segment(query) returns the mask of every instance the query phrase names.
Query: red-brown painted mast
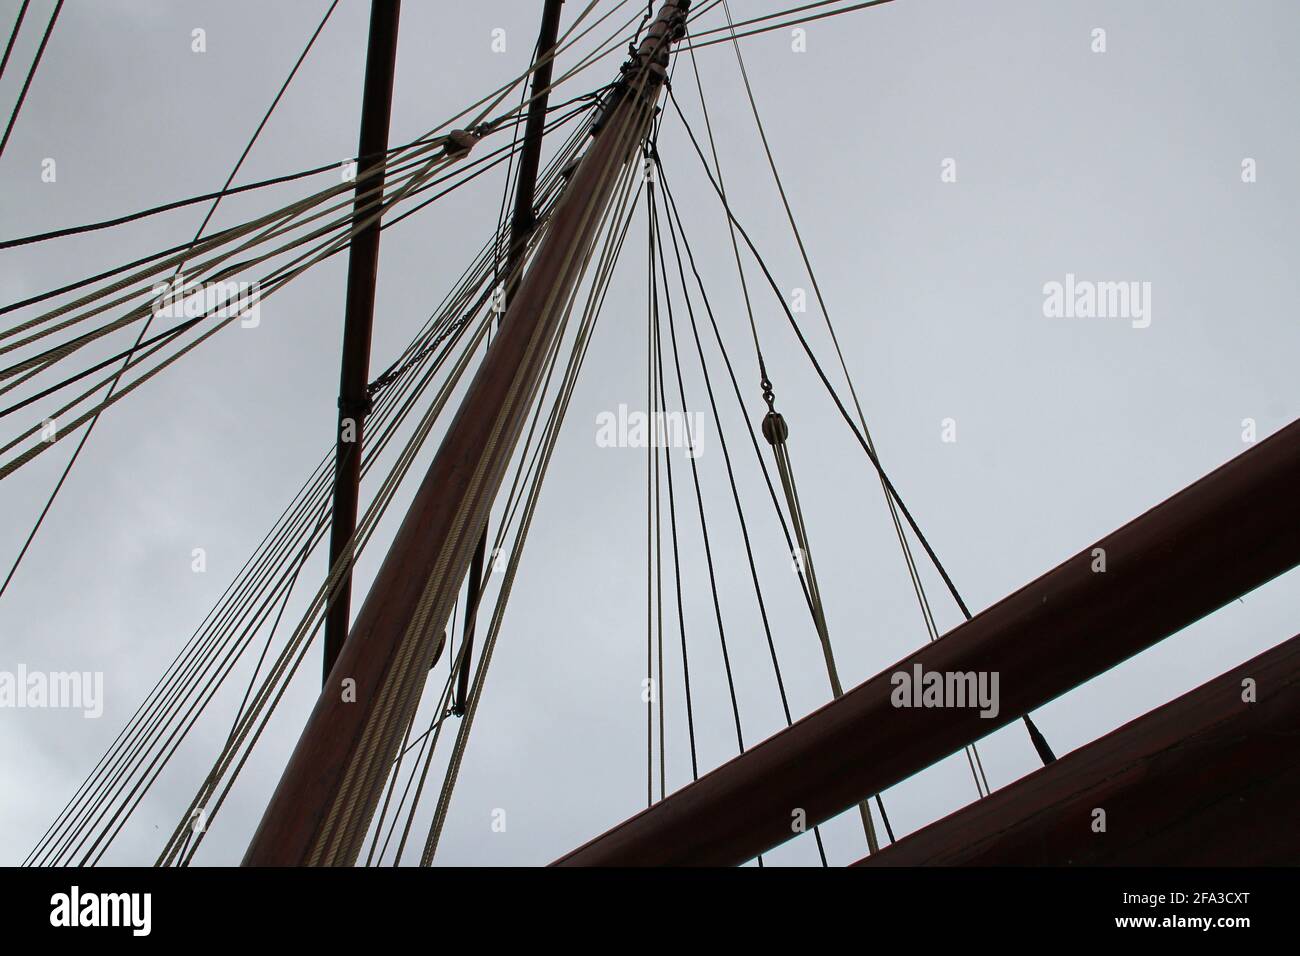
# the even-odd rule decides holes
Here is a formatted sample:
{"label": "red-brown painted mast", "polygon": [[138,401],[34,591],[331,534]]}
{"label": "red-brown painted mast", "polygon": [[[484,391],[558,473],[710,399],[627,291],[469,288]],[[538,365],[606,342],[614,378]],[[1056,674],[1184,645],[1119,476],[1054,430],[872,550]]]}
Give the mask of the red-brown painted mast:
{"label": "red-brown painted mast", "polygon": [[[365,418],[370,410],[369,385],[369,362],[379,256],[380,222],[378,218],[353,235],[350,241],[336,439],[336,461],[329,557],[331,568],[349,550],[356,528]],[[357,180],[354,202],[354,219],[365,220],[382,199],[393,92],[400,0],[372,0],[359,138]],[[341,577],[325,620],[323,678],[327,678],[346,639],[350,617],[351,571]],[[373,190],[373,199],[366,200],[362,194]]]}
{"label": "red-brown painted mast", "polygon": [[[793,837],[792,814],[801,809],[808,828],[895,784],[1126,659],[1300,563],[1300,425],[1297,421],[917,652],[836,700],[556,862],[561,865],[735,865]],[[977,708],[893,706],[896,673],[914,675],[917,665],[924,673],[998,673],[1000,710],[994,718],[982,718]],[[1098,571],[1099,550],[1104,552],[1105,571]]]}
{"label": "red-brown painted mast", "polygon": [[669,45],[682,34],[689,0],[666,0],[607,108],[601,128],[570,179],[489,352],[478,369],[398,531],[245,855],[245,865],[351,864],[355,860],[405,728],[419,700],[435,644],[445,624],[541,380],[547,346],[554,338],[621,172],[644,136],[664,80]]}

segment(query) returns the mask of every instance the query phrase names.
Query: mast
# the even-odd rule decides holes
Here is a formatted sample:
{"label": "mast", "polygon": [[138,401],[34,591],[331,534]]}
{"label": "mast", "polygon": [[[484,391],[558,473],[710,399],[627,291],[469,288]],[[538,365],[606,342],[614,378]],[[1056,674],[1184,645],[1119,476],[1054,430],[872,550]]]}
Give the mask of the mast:
{"label": "mast", "polygon": [[[350,548],[356,528],[365,418],[370,412],[369,363],[380,244],[380,220],[376,219],[351,236],[346,291],[345,319],[338,405],[338,420],[329,565],[332,569]],[[382,202],[394,80],[400,0],[372,0],[358,151],[358,165],[354,203],[354,221],[362,220],[370,202],[362,194],[376,189],[374,203]],[[351,607],[351,569],[341,577],[325,619],[322,680],[327,678],[346,639]],[[373,178],[363,174],[376,169]]]}
{"label": "mast", "polygon": [[665,79],[669,46],[684,33],[689,0],[665,0],[644,41],[628,63],[596,133],[550,218],[547,231],[489,350],[419,487],[243,859],[247,865],[349,865],[355,861],[403,733],[417,707],[437,636],[442,632],[541,381],[547,348],[558,329],[619,176],[645,134]]}
{"label": "mast", "polygon": [[[529,106],[520,158],[505,274],[504,302],[507,309],[518,287],[529,240],[535,229],[534,197],[553,70],[553,51],[557,41],[560,13],[564,0],[546,0],[536,50]],[[453,708],[457,716],[463,716],[468,690],[474,633],[487,545],[487,529],[486,524],[470,567],[467,585],[463,639],[465,648]]]}

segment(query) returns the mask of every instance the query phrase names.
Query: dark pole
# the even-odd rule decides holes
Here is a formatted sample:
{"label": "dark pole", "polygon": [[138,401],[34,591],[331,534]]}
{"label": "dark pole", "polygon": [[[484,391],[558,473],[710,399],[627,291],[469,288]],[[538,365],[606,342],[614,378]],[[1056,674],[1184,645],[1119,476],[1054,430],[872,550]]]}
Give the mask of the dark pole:
{"label": "dark pole", "polygon": [[[377,219],[353,235],[350,241],[336,439],[336,460],[329,556],[331,569],[350,548],[357,520],[364,423],[371,406],[368,394],[370,350],[379,255],[380,223]],[[385,176],[382,166],[388,141],[396,55],[400,0],[372,0],[358,152],[357,181],[354,202],[354,218],[363,219],[371,210],[366,209],[362,193],[377,188],[376,197],[381,197]],[[327,678],[347,637],[350,614],[351,569],[341,577],[325,619],[323,680]],[[378,166],[380,170],[373,176],[362,175]]]}
{"label": "dark pole", "polygon": [[[807,828],[819,824],[1099,674],[1300,563],[1300,424],[1298,420],[901,662],[556,862],[562,865],[736,865],[794,836],[792,814],[802,809]],[[984,719],[976,707],[896,707],[897,674],[914,680],[918,665],[922,673],[999,675],[998,714]]]}
{"label": "dark pole", "polygon": [[322,691],[244,857],[246,865],[348,865],[355,862],[405,730],[418,705],[438,636],[442,633],[543,376],[549,344],[558,333],[570,295],[582,275],[616,185],[647,130],[666,75],[670,42],[682,36],[689,0],[667,0],[638,51],[625,66],[620,95],[608,101],[603,123],[571,176],[493,344],[479,366],[393,540],[328,681]]}
{"label": "dark pole", "polygon": [[[504,303],[509,306],[520,281],[527,245],[536,225],[534,201],[553,67],[552,52],[556,44],[563,0],[546,0],[539,33],[529,106],[520,156],[505,275]],[[477,608],[481,590],[487,543],[486,525],[470,568],[467,584],[463,650],[456,694],[453,703],[453,713],[463,716],[467,695]]]}

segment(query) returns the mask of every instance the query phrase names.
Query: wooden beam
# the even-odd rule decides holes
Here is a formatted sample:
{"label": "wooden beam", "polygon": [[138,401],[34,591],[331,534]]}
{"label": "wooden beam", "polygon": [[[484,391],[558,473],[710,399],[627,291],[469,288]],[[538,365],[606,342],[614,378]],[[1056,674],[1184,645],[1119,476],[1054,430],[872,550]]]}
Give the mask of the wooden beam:
{"label": "wooden beam", "polygon": [[[801,809],[809,828],[900,781],[1117,664],[1300,563],[1300,424],[1298,420],[886,671],[556,862],[562,865],[735,865],[793,837],[792,814]],[[975,708],[903,708],[892,705],[895,673],[911,673],[917,664],[926,672],[999,674],[999,709],[997,716],[984,719]],[[1100,552],[1105,554],[1105,572],[1095,571]]]}
{"label": "wooden beam", "polygon": [[[932,824],[855,865],[864,866],[971,865],[1065,865],[1232,866],[1294,864],[1300,860],[1300,829],[1293,818],[1300,803],[1300,636],[1294,638],[978,802]],[[1104,832],[1098,832],[1098,811],[1104,812]]]}

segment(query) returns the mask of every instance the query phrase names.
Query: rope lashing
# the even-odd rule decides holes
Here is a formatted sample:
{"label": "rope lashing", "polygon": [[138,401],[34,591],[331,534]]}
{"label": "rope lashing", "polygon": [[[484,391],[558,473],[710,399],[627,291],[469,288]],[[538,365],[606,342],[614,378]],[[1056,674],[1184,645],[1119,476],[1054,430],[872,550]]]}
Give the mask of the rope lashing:
{"label": "rope lashing", "polygon": [[357,400],[347,399],[341,396],[338,400],[338,407],[346,416],[358,420],[370,415],[374,407],[373,394],[367,394],[364,398]]}
{"label": "rope lashing", "polygon": [[468,155],[481,138],[481,133],[458,129],[454,129],[447,134],[443,148],[445,157],[452,159],[461,159]]}

